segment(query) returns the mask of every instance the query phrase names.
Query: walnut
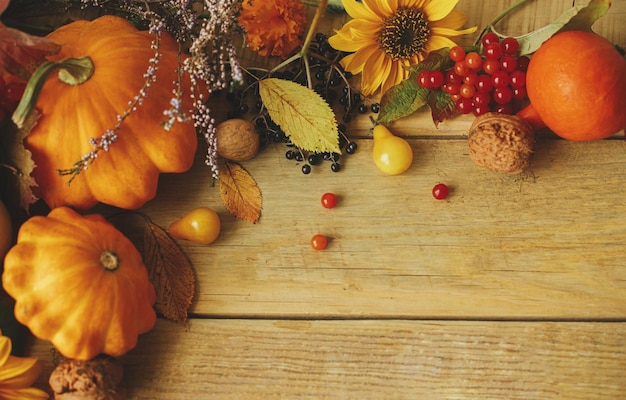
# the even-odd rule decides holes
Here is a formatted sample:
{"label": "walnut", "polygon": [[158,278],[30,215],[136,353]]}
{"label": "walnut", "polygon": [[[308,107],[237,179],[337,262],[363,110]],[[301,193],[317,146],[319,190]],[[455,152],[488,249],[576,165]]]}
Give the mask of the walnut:
{"label": "walnut", "polygon": [[254,125],[249,121],[241,119],[230,119],[219,124],[216,128],[217,149],[218,155],[226,159],[234,161],[245,161],[254,157],[258,152],[260,144],[259,136]]}
{"label": "walnut", "polygon": [[470,127],[468,141],[470,158],[477,164],[499,173],[516,174],[529,167],[534,149],[534,132],[532,127],[524,120],[517,116],[494,113],[487,113],[478,117]]}
{"label": "walnut", "polygon": [[68,359],[60,363],[54,370],[50,376],[49,381],[50,386],[54,393],[54,399],[63,400],[83,400],[87,399],[96,400],[122,400],[126,398],[126,391],[122,384],[122,366],[118,359],[107,356],[103,356],[87,361]]}

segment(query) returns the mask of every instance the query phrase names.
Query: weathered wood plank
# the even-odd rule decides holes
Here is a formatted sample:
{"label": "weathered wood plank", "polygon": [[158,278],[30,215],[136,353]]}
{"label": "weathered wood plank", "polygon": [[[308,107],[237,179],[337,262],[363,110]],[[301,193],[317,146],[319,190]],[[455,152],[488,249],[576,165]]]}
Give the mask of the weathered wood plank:
{"label": "weathered wood plank", "polygon": [[[191,311],[204,315],[237,316],[363,316],[441,318],[626,318],[626,264],[623,259],[623,244],[626,240],[626,205],[621,188],[626,186],[623,158],[626,144],[621,140],[581,143],[541,139],[531,171],[519,176],[502,175],[476,167],[469,158],[465,140],[411,140],[415,155],[414,165],[404,176],[383,176],[371,161],[372,141],[360,139],[357,154],[345,157],[344,170],[333,174],[328,165],[316,166],[310,176],[302,175],[299,165],[283,158],[284,145],[271,146],[244,165],[256,179],[264,197],[263,215],[257,225],[239,221],[227,213],[200,155],[197,167],[184,175],[173,175],[162,178],[159,195],[143,211],[164,227],[192,208],[206,204],[219,210],[223,224],[221,236],[209,247],[180,242],[196,269],[199,291]],[[315,252],[308,243],[314,233],[326,233],[332,240],[327,250]],[[453,191],[446,201],[433,200],[430,190],[439,181],[447,183]],[[330,211],[321,207],[320,196],[328,190],[340,196],[339,205]]]}
{"label": "weathered wood plank", "polygon": [[[130,399],[170,400],[181,399],[408,399],[424,398],[433,399],[613,399],[624,398],[626,387],[623,373],[626,368],[626,349],[623,344],[626,328],[625,323],[602,323],[406,321],[331,321],[191,320],[187,328],[163,321],[151,332],[140,337],[138,347],[122,358]],[[48,344],[39,341],[32,352],[46,363],[46,373],[51,370],[52,362]]]}

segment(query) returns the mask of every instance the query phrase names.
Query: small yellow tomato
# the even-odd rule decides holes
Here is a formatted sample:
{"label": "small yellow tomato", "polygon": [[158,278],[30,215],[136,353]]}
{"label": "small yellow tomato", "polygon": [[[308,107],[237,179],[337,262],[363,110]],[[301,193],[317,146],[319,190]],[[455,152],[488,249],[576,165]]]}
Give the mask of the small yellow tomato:
{"label": "small yellow tomato", "polygon": [[174,237],[180,239],[188,240],[197,244],[206,245],[213,243],[220,234],[221,226],[219,215],[216,211],[208,207],[200,207],[191,211],[180,219],[171,223],[168,228],[169,233]]}
{"label": "small yellow tomato", "polygon": [[373,129],[374,146],[373,147],[373,157],[376,167],[387,175],[397,175],[403,173],[411,166],[413,159],[413,152],[409,143],[404,139],[396,136],[383,125],[376,125]]}
{"label": "small yellow tomato", "polygon": [[3,202],[0,201],[0,265],[4,264],[3,263],[4,257],[11,246],[13,237],[13,233],[12,228],[11,219],[10,215]]}

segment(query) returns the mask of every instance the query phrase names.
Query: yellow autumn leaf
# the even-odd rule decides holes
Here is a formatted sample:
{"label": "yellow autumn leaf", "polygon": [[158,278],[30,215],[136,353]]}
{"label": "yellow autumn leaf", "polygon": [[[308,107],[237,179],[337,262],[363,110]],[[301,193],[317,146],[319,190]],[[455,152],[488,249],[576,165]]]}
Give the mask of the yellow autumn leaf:
{"label": "yellow autumn leaf", "polygon": [[261,215],[262,203],[262,194],[255,180],[243,167],[238,164],[230,162],[226,162],[221,169],[219,182],[222,201],[229,212],[237,218],[254,223],[258,222]]}
{"label": "yellow autumn leaf", "polygon": [[297,147],[307,151],[340,153],[337,123],[334,113],[326,101],[318,94],[312,90],[295,82],[276,78],[269,78],[260,81],[260,92],[261,98],[272,120],[279,125],[284,132]]}

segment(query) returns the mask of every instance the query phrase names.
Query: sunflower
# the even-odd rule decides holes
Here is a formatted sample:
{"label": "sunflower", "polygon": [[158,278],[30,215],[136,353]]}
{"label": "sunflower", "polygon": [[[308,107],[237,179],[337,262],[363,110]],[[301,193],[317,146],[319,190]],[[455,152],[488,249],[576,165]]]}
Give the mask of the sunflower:
{"label": "sunflower", "polygon": [[307,22],[304,4],[299,0],[243,0],[241,11],[238,21],[245,31],[247,46],[262,56],[278,56],[283,58],[287,57],[302,44],[302,36]]}
{"label": "sunflower", "polygon": [[361,73],[361,92],[365,95],[371,95],[379,92],[383,93],[393,86],[399,83],[409,75],[405,67],[416,64],[423,60],[429,52],[456,45],[449,37],[472,33],[476,31],[476,27],[459,30],[466,22],[467,18],[463,13],[454,9],[459,0],[341,0],[346,11],[352,18],[328,40],[330,45],[337,50],[353,53],[341,59],[341,64],[346,71],[355,74]]}
{"label": "sunflower", "polygon": [[41,400],[49,398],[48,394],[41,390],[36,388],[30,387],[38,377],[42,368],[35,358],[26,358],[16,357],[11,355],[12,345],[11,340],[5,336],[0,336],[0,399],[7,400]]}

